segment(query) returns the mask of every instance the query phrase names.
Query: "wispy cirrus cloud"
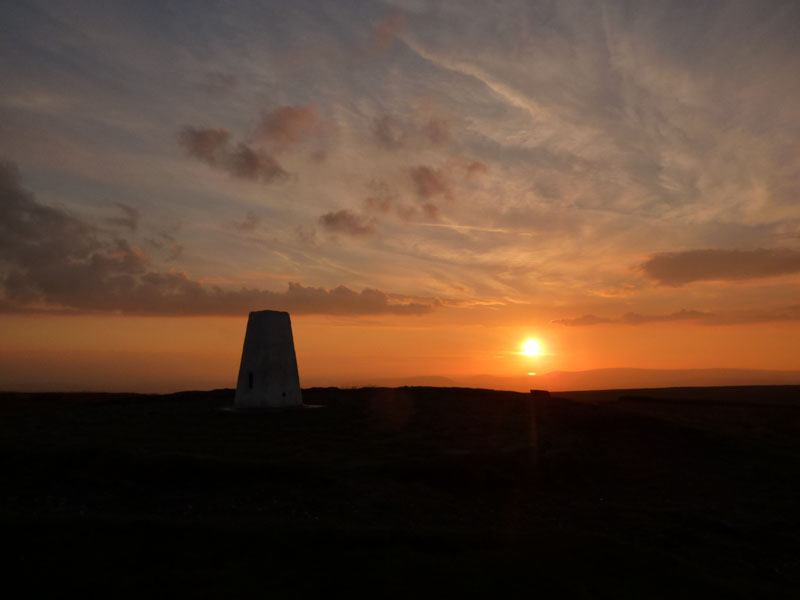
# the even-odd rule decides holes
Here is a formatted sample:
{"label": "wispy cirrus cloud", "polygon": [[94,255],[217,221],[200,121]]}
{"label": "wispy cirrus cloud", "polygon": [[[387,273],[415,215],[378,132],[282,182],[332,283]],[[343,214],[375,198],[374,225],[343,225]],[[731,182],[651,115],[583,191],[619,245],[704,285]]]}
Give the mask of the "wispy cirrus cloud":
{"label": "wispy cirrus cloud", "polygon": [[107,223],[129,229],[130,231],[135,233],[138,227],[141,216],[140,210],[124,203],[115,203],[115,207],[122,213],[118,216],[105,218]]}
{"label": "wispy cirrus cloud", "polygon": [[[384,6],[259,3],[210,11],[153,7],[152,11],[133,11],[123,2],[109,0],[104,14],[54,3],[38,7],[38,18],[22,4],[8,3],[1,9],[21,52],[0,66],[6,88],[0,145],[31,167],[32,184],[48,189],[47,172],[62,172],[61,201],[79,211],[92,210],[101,196],[135,207],[137,194],[150,198],[147,223],[173,218],[178,209],[193,243],[186,259],[210,269],[236,269],[258,259],[274,270],[292,261],[291,272],[331,285],[354,281],[426,295],[440,291],[413,268],[387,272],[379,256],[388,250],[428,271],[448,274],[464,290],[491,301],[509,297],[566,306],[577,297],[625,295],[627,308],[642,316],[660,313],[654,306],[751,306],[776,301],[768,278],[795,273],[795,260],[769,248],[800,241],[800,163],[797,158],[800,55],[793,26],[800,16],[800,4],[788,2],[602,3],[580,0],[449,4],[405,3],[404,13],[388,14]],[[234,178],[273,184],[248,190],[218,177],[203,182],[176,177],[161,136],[146,133],[171,129],[187,121],[194,131],[180,145],[186,156]],[[210,222],[233,224],[249,211],[264,216],[257,232],[289,247],[255,258],[250,235],[231,241],[197,233]],[[84,53],[67,43],[61,60],[39,31],[45,20],[66,23],[83,37]],[[190,16],[194,25],[180,41],[174,38],[175,27],[153,27],[153,22],[176,24]],[[620,287],[632,263],[641,263],[635,293]],[[131,235],[127,214],[111,214],[118,236]],[[749,299],[728,297],[727,281],[741,281]],[[687,254],[685,248],[766,248],[762,251],[721,251]],[[363,192],[372,180],[386,181],[392,193]],[[323,232],[359,238],[360,244],[337,244]],[[146,246],[154,261],[166,257],[165,249]],[[328,150],[323,164],[308,159],[319,149]],[[314,177],[287,177],[306,168],[315,168]],[[379,221],[380,236],[368,234],[372,217]],[[287,53],[301,53],[303,58],[286,65]],[[88,125],[74,136],[77,120]]]}
{"label": "wispy cirrus cloud", "polygon": [[407,141],[408,135],[407,128],[404,123],[397,118],[390,115],[383,115],[373,120],[371,129],[374,140],[381,146],[389,150],[397,150],[403,147]]}
{"label": "wispy cirrus cloud", "polygon": [[216,70],[203,73],[202,81],[195,86],[200,90],[212,96],[221,96],[230,93],[237,86],[238,82],[236,76],[231,73]]}
{"label": "wispy cirrus cloud", "polygon": [[253,210],[247,212],[243,220],[234,224],[235,229],[242,232],[248,233],[252,232],[258,228],[262,220]]}
{"label": "wispy cirrus cloud", "polygon": [[377,53],[382,53],[388,51],[399,36],[406,29],[406,16],[402,13],[397,12],[389,15],[384,18],[378,23],[373,32],[372,39],[372,50]]}

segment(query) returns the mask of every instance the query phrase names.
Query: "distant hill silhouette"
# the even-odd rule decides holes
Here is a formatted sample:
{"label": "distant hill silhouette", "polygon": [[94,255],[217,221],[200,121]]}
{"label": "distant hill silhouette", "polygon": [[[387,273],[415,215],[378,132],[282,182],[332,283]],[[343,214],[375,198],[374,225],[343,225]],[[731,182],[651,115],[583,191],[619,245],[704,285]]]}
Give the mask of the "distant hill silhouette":
{"label": "distant hill silhouette", "polygon": [[534,376],[523,375],[515,377],[480,375],[461,377],[420,376],[381,378],[348,382],[343,385],[368,385],[394,387],[403,386],[429,386],[450,387],[455,386],[503,390],[526,391],[533,388],[560,391],[651,388],[664,387],[768,385],[800,385],[800,371],[719,368],[701,369],[662,369],[606,368],[582,371],[556,371]]}

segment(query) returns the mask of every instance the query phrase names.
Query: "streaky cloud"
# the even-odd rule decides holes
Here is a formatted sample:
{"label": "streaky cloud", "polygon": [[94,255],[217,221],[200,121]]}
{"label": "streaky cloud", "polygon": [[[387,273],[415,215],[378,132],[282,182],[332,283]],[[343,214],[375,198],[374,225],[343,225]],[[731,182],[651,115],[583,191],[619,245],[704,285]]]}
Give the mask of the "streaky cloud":
{"label": "streaky cloud", "polygon": [[761,248],[751,250],[703,249],[678,252],[664,252],[654,254],[640,266],[643,273],[661,285],[675,287],[698,281],[737,281],[764,278],[796,273],[800,273],[800,250],[785,248]]}
{"label": "streaky cloud", "polygon": [[791,305],[782,307],[746,310],[708,311],[689,310],[683,309],[676,312],[665,314],[645,314],[630,312],[618,317],[605,317],[589,314],[578,317],[555,319],[552,323],[572,327],[581,327],[599,325],[628,325],[635,326],[639,325],[683,321],[692,322],[708,326],[740,325],[762,323],[800,321],[800,305]]}
{"label": "streaky cloud", "polygon": [[401,148],[405,145],[408,135],[405,125],[398,119],[390,115],[383,115],[374,119],[372,125],[372,134],[376,142],[381,146],[389,150],[397,150]]}

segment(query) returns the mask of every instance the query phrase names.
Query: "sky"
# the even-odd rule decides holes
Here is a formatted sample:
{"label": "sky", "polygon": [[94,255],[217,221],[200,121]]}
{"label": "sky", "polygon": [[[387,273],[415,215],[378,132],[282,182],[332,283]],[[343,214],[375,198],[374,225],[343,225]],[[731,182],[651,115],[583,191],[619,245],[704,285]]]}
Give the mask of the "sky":
{"label": "sky", "polygon": [[[152,391],[233,386],[249,310],[290,311],[302,385],[373,385],[389,377],[495,375],[616,367],[800,369],[800,3],[789,1],[346,1],[21,1],[0,3],[0,385],[1,389],[93,389]],[[526,339],[539,340],[540,356],[521,353]]]}

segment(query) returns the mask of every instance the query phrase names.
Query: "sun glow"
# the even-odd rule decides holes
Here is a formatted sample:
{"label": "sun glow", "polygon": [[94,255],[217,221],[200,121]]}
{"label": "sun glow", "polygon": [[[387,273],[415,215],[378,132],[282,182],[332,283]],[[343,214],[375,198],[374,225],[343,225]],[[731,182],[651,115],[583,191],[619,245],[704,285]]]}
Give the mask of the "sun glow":
{"label": "sun glow", "polygon": [[523,354],[527,356],[539,356],[541,353],[541,347],[540,343],[536,340],[532,339],[527,339],[523,344]]}

